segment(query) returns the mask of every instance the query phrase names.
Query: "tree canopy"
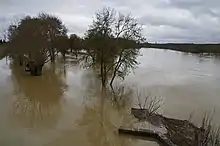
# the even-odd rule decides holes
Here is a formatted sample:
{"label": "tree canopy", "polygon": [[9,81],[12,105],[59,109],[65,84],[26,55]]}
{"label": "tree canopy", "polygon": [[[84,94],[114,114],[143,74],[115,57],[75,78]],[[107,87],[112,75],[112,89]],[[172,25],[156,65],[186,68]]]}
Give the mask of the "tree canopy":
{"label": "tree canopy", "polygon": [[10,43],[10,52],[13,56],[16,55],[24,57],[23,56],[25,55],[30,59],[40,63],[44,63],[47,61],[48,57],[50,57],[54,59],[55,48],[53,47],[55,39],[60,36],[62,35],[66,35],[67,31],[66,27],[62,24],[62,21],[58,18],[54,16],[45,14],[43,14],[43,13],[36,17],[32,17],[28,16],[22,19],[16,24],[10,25],[8,29],[8,39]]}
{"label": "tree canopy", "polygon": [[74,50],[76,57],[78,56],[78,52],[83,49],[83,39],[78,36],[75,34],[71,34],[69,40],[69,46],[72,53]]}
{"label": "tree canopy", "polygon": [[97,12],[93,21],[92,25],[90,25],[86,33],[85,40],[87,51],[93,59],[92,64],[100,68],[100,74],[102,81],[102,86],[106,86],[108,78],[108,74],[109,74],[111,70],[111,73],[110,85],[112,85],[114,80],[116,76],[123,78],[128,73],[130,69],[134,68],[137,64],[136,58],[139,53],[139,47],[136,45],[145,40],[142,34],[142,26],[138,24],[135,18],[130,15],[124,15],[118,12],[113,9],[108,8],[104,8]]}
{"label": "tree canopy", "polygon": [[138,24],[135,18],[130,15],[124,15],[109,8],[104,8],[96,12],[94,19],[92,23],[87,30],[83,39],[75,34],[73,34],[68,37],[66,27],[58,17],[42,13],[35,17],[28,16],[20,20],[18,23],[10,25],[8,29],[9,50],[8,51],[9,55],[15,58],[33,60],[37,64],[42,65],[49,60],[54,63],[56,54],[60,52],[65,59],[65,54],[70,52],[75,53],[76,57],[77,57],[81,50],[84,50],[84,58],[86,58],[87,63],[99,69],[99,75],[102,81],[102,86],[105,87],[108,83],[112,86],[114,80],[117,76],[122,78],[129,73],[129,71],[135,67],[139,63],[135,60],[139,53],[139,45],[145,39],[142,35],[142,26]]}

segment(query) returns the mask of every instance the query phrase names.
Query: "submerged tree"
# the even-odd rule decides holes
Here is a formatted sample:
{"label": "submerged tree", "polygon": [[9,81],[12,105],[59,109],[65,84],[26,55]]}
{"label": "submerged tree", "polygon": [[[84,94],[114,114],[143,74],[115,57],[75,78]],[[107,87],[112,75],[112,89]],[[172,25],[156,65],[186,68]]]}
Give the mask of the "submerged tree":
{"label": "submerged tree", "polygon": [[67,30],[60,19],[56,17],[45,14],[41,14],[37,17],[32,17],[28,16],[22,19],[18,23],[14,25],[10,25],[8,29],[8,36],[9,44],[8,55],[12,56],[14,60],[18,60],[21,66],[25,60],[26,63],[27,61],[27,67],[30,69],[31,75],[41,75],[43,65],[47,62],[49,58],[53,62],[55,58],[55,49],[54,43],[57,37],[62,35],[66,35]]}
{"label": "submerged tree", "polygon": [[69,42],[71,53],[74,53],[77,58],[78,56],[78,54],[81,49],[82,51],[82,44],[83,40],[78,36],[75,34],[71,34],[69,40]]}
{"label": "submerged tree", "polygon": [[65,61],[65,56],[68,51],[69,47],[69,39],[67,35],[61,35],[63,36],[58,36],[55,41],[54,46],[55,44],[55,48],[57,48],[57,51],[61,53]]}
{"label": "submerged tree", "polygon": [[44,32],[45,33],[43,29],[42,22],[37,18],[26,17],[20,21],[17,26],[10,26],[8,32],[8,36],[10,43],[9,48],[9,52],[12,57],[16,60],[17,58],[19,61],[20,65],[22,65],[23,61],[26,60],[31,62],[29,67],[33,75],[41,74],[42,67],[45,62],[47,58],[46,54],[47,50],[47,39],[44,35]]}
{"label": "submerged tree", "polygon": [[[92,61],[92,65],[99,68],[100,72],[100,76],[102,81],[102,86],[105,88],[108,82],[111,87],[113,86],[113,82],[116,76],[118,76],[122,78],[129,73],[129,70],[134,68],[137,64],[136,58],[139,53],[139,49],[138,44],[144,40],[142,33],[142,26],[138,24],[138,22],[132,16],[128,15],[126,16],[120,13],[115,12],[113,9],[107,8],[103,8],[102,10],[97,12],[92,24],[87,31],[85,39],[86,49],[87,52]],[[111,76],[110,83],[108,78],[109,74]]]}
{"label": "submerged tree", "polygon": [[57,51],[55,46],[54,45],[55,41],[56,42],[57,37],[62,36],[66,36],[67,34],[67,29],[60,19],[58,17],[51,15],[43,13],[38,16],[41,21],[43,22],[45,29],[46,33],[45,34],[47,38],[48,42],[48,46],[47,47],[50,57],[51,62],[55,62],[55,55]]}

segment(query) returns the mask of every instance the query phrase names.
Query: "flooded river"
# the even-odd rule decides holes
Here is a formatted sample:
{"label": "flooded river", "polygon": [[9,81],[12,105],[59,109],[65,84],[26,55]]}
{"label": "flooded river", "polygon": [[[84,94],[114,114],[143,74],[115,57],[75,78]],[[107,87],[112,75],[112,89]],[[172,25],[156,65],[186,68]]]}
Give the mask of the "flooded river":
{"label": "flooded river", "polygon": [[[6,59],[0,60],[0,128],[0,145],[15,146],[70,146],[74,145],[91,146],[101,146],[105,145],[124,146],[132,146],[157,145],[155,143],[119,136],[117,134],[117,128],[125,123],[128,124],[134,120],[128,113],[130,108],[137,105],[136,99],[130,100],[118,109],[111,101],[101,100],[98,93],[93,93],[93,88],[97,86],[97,82],[92,71],[83,69],[73,61],[69,61],[65,66],[59,62],[54,66],[46,65],[42,76],[38,77],[32,77],[25,73],[22,68],[6,64]],[[148,94],[163,98],[163,105],[160,111],[167,116],[185,119],[193,112],[193,121],[198,124],[205,111],[215,111],[214,121],[220,124],[220,75],[220,60],[212,57],[204,57],[177,52],[171,51],[152,49],[141,49],[141,56],[137,59],[140,63],[133,73],[126,77],[123,84],[127,86],[137,86]]]}
{"label": "flooded river", "polygon": [[142,49],[141,54],[143,55],[138,58],[138,60],[140,63],[139,67],[135,70],[135,74],[131,75],[127,77],[125,82],[128,84],[137,84],[145,89],[148,93],[158,97],[163,97],[163,108],[162,112],[167,116],[172,117],[183,119],[189,119],[191,114],[193,117],[192,121],[196,124],[201,124],[201,119],[205,113],[214,113],[213,121],[220,124],[220,58],[215,57],[211,56],[204,56],[173,51],[156,49]]}

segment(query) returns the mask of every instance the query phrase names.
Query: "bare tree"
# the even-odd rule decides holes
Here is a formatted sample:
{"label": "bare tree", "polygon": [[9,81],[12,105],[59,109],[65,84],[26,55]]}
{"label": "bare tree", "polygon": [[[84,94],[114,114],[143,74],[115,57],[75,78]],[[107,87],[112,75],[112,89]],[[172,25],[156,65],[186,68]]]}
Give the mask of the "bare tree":
{"label": "bare tree", "polygon": [[57,37],[60,36],[66,35],[67,33],[67,29],[60,19],[58,17],[51,15],[43,13],[42,13],[37,17],[42,21],[44,25],[45,37],[47,37],[48,42],[48,46],[47,47],[50,57],[51,62],[54,62],[55,60],[55,54],[57,50],[56,49],[54,45],[55,42]]}
{"label": "bare tree", "polygon": [[144,41],[144,37],[142,35],[142,26],[138,24],[138,22],[130,15],[125,16],[125,15],[119,13],[114,27],[114,32],[116,40],[116,44],[119,48],[119,56],[113,67],[113,74],[110,83],[111,87],[116,76],[117,75],[122,78],[128,73],[130,69],[135,67],[135,65],[137,65],[136,57],[139,55],[139,49],[137,46],[137,44],[143,41]]}
{"label": "bare tree", "polygon": [[100,75],[102,82],[102,86],[105,87],[108,82],[108,77],[111,76],[110,82],[109,83],[112,87],[115,77],[118,76],[122,78],[129,73],[130,69],[134,68],[137,64],[136,58],[139,53],[139,49],[137,46],[138,43],[144,40],[141,33],[142,31],[142,26],[138,24],[138,23],[134,18],[129,15],[126,16],[116,12],[114,9],[107,8],[103,8],[102,10],[97,12],[94,19],[92,24],[86,34],[86,39],[85,39],[87,46],[87,52],[91,57],[93,61],[93,65],[100,68]]}
{"label": "bare tree", "polygon": [[156,97],[158,96],[153,96],[149,93],[147,94],[141,90],[138,89],[138,86],[136,89],[136,95],[134,95],[137,99],[138,104],[139,108],[146,111],[145,116],[147,117],[152,115],[158,112],[160,109],[162,105],[163,99],[161,98]]}

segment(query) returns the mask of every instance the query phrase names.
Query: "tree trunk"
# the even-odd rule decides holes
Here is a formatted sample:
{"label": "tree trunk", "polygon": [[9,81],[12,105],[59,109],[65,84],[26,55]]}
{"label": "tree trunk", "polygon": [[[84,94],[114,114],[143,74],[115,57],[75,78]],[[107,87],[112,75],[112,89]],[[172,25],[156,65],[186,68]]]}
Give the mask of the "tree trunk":
{"label": "tree trunk", "polygon": [[117,72],[121,65],[122,55],[122,50],[119,57],[119,60],[116,65],[114,69],[113,75],[111,80],[110,83],[111,88],[113,89],[113,82],[117,74]]}
{"label": "tree trunk", "polygon": [[66,55],[65,57],[66,53],[67,52],[63,52],[62,55],[65,62],[66,59]]}
{"label": "tree trunk", "polygon": [[78,58],[78,51],[76,51],[75,54],[76,58]]}
{"label": "tree trunk", "polygon": [[105,84],[103,70],[103,63],[101,59],[101,71],[100,69],[101,73],[101,78],[102,84],[102,88],[105,88]]}
{"label": "tree trunk", "polygon": [[[106,81],[107,77],[105,71],[106,71],[106,67],[103,56],[101,56],[101,75],[102,87],[103,89],[106,88]],[[103,53],[103,49],[101,49],[101,53]]]}
{"label": "tree trunk", "polygon": [[26,71],[30,71],[32,77],[33,76],[41,76],[42,74],[42,72],[43,64],[36,64],[33,62],[29,62],[25,65],[27,66],[25,67],[29,69]]}
{"label": "tree trunk", "polygon": [[54,49],[51,48],[50,51],[50,59],[53,64],[55,61],[55,53]]}
{"label": "tree trunk", "polygon": [[19,61],[19,65],[22,66],[23,64],[23,63],[20,59]]}
{"label": "tree trunk", "polygon": [[32,76],[41,76],[42,74],[42,67],[44,66],[40,65],[35,65],[30,69],[31,75]]}
{"label": "tree trunk", "polygon": [[23,60],[21,56],[18,57],[19,61],[19,65],[22,66],[23,66]]}
{"label": "tree trunk", "polygon": [[112,78],[110,82],[110,85],[113,90],[113,82],[117,74],[116,74],[120,66],[120,62],[118,62],[114,70]]}

